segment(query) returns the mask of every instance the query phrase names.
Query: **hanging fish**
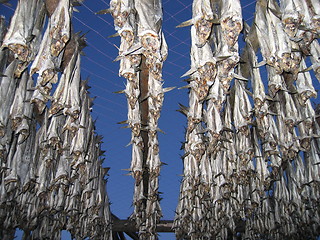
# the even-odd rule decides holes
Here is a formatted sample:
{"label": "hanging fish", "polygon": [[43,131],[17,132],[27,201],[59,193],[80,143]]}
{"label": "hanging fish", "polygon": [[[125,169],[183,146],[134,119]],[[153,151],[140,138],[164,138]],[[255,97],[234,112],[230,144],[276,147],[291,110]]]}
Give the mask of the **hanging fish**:
{"label": "hanging fish", "polygon": [[197,37],[196,44],[197,46],[202,47],[205,43],[209,37],[213,23],[214,22],[218,22],[218,20],[213,8],[211,2],[207,0],[195,0],[197,1],[193,1],[192,10],[193,14],[192,19],[189,20],[184,22],[177,26],[178,27],[184,27],[190,25],[194,25],[196,32]]}
{"label": "hanging fish", "polygon": [[50,51],[51,55],[57,57],[64,48],[66,44],[69,40],[70,39],[71,25],[71,17],[72,9],[70,5],[70,1],[59,1],[59,2],[56,7],[49,20],[50,21],[49,26],[50,28],[49,33],[51,40],[50,47]]}
{"label": "hanging fish", "polygon": [[23,117],[24,109],[24,103],[26,100],[25,96],[26,94],[27,86],[27,82],[29,77],[27,73],[28,72],[25,72],[19,82],[19,84],[14,94],[13,93],[14,97],[10,110],[10,117],[12,120],[12,126],[13,130],[17,130],[17,129],[21,123],[24,116]]}
{"label": "hanging fish", "polygon": [[310,57],[312,65],[311,67],[313,70],[315,74],[315,75],[320,82],[320,63],[319,59],[320,55],[320,47],[319,43],[317,39],[316,39],[311,43],[310,48],[310,53],[311,53]]}
{"label": "hanging fish", "polygon": [[[316,97],[317,95],[315,91],[312,83],[312,79],[310,73],[306,72],[301,72],[300,74],[299,72],[296,82],[296,84],[298,96],[298,100],[301,106],[305,106],[306,101],[310,98],[312,97]],[[299,69],[305,69],[306,67],[305,62],[303,61],[301,61],[301,68]]]}
{"label": "hanging fish", "polygon": [[233,47],[236,43],[238,39],[238,37],[242,29],[242,17],[240,1],[231,1],[227,0],[229,1],[221,1],[221,18],[220,20],[223,38],[224,38],[229,48],[233,48]]}
{"label": "hanging fish", "polygon": [[[18,58],[22,63],[31,61],[33,53],[34,55],[33,48],[29,46],[31,41],[37,41],[33,38],[39,38],[41,30],[37,29],[38,28],[37,24],[43,22],[44,16],[43,2],[38,0],[26,1],[22,0],[19,1],[15,12],[12,18],[10,26],[4,39],[2,47],[7,47],[14,52],[16,58]],[[35,32],[38,30],[40,32]]]}
{"label": "hanging fish", "polygon": [[[14,93],[16,90],[16,83],[18,79],[14,77],[14,72],[17,65],[17,61],[12,61],[6,69],[5,74],[6,76],[2,77],[0,84],[0,110],[1,108],[0,115],[0,137],[4,137],[9,117],[10,110],[12,103],[14,99]],[[15,107],[19,107],[21,106],[17,106]]]}
{"label": "hanging fish", "polygon": [[[73,81],[73,77],[75,72],[79,71],[78,67],[76,67],[76,64],[80,64],[80,62],[77,63],[78,55],[76,52],[72,57],[68,65],[64,70],[60,78],[60,80],[56,89],[53,95],[53,99],[52,104],[49,111],[52,115],[57,113],[61,110],[65,108],[65,113],[66,115],[67,111],[68,106],[70,109],[71,105],[72,104],[68,104],[68,99],[70,99],[69,87],[70,87],[72,82],[74,82],[75,86],[79,86],[79,75],[78,73],[77,78]],[[76,105],[80,102],[76,100]],[[74,96],[77,97],[77,94]],[[69,110],[70,114],[73,114],[70,112]]]}
{"label": "hanging fish", "polygon": [[57,57],[52,57],[51,53],[50,52],[50,34],[49,36],[50,29],[48,26],[44,34],[43,39],[39,48],[39,51],[34,60],[31,66],[31,75],[35,74],[33,73],[38,73],[40,77],[38,81],[40,80],[39,85],[44,86],[49,82],[53,83],[57,83],[58,79],[57,70],[60,66],[62,58],[62,54]]}

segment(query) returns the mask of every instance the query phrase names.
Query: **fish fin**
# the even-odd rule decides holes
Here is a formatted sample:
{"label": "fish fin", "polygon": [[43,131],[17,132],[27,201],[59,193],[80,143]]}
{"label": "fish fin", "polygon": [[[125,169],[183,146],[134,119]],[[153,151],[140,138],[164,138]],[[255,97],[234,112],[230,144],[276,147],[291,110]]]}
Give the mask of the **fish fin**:
{"label": "fish fin", "polygon": [[307,72],[313,69],[313,65],[309,67],[299,71],[299,73],[302,73]]}
{"label": "fish fin", "polygon": [[238,74],[234,73],[233,74],[234,78],[238,79],[239,80],[248,81],[248,79]]}
{"label": "fish fin", "polygon": [[176,88],[177,87],[168,87],[163,89],[164,92],[168,92]]}
{"label": "fish fin", "polygon": [[107,37],[108,38],[119,37],[121,35],[117,32]]}
{"label": "fish fin", "polygon": [[122,55],[118,55],[113,61],[114,62],[119,61],[124,57]]}
{"label": "fish fin", "polygon": [[197,71],[196,69],[192,68],[190,69],[185,73],[180,77],[182,78],[188,76],[192,74]]}
{"label": "fish fin", "polygon": [[258,68],[263,66],[267,64],[265,60],[264,60],[260,62],[255,66],[254,67],[254,68]]}
{"label": "fish fin", "polygon": [[191,88],[190,84],[183,86],[177,89],[180,89],[178,90],[189,88]]}
{"label": "fish fin", "polygon": [[97,12],[94,14],[107,14],[112,12],[110,8],[108,9],[104,9]]}
{"label": "fish fin", "polygon": [[112,92],[117,94],[121,94],[125,93],[125,90],[122,90],[118,91]]}
{"label": "fish fin", "polygon": [[244,89],[246,93],[250,96],[253,96],[253,93],[248,90],[249,89]]}
{"label": "fish fin", "polygon": [[193,25],[193,19],[188,19],[190,20],[185,21],[180,24],[175,27],[178,28],[179,28]]}
{"label": "fish fin", "polygon": [[124,121],[117,122],[117,124],[128,124],[128,120],[124,120]]}

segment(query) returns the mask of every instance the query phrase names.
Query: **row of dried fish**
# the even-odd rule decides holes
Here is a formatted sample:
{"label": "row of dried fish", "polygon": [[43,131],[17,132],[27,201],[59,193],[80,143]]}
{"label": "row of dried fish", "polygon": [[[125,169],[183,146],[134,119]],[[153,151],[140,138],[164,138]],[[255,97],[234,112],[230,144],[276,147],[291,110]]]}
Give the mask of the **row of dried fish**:
{"label": "row of dried fish", "polygon": [[[0,158],[1,162],[0,195],[0,239],[13,239],[17,228],[23,229],[25,239],[60,239],[62,230],[68,230],[74,238],[111,239],[111,216],[108,197],[106,193],[106,181],[107,169],[102,167],[101,137],[96,134],[90,113],[93,103],[89,95],[87,82],[80,79],[80,53],[86,42],[81,35],[72,33],[71,26],[72,6],[80,3],[75,1],[30,1],[20,0],[7,32],[2,40],[1,61],[0,96]],[[47,28],[42,36],[44,26],[47,20]],[[51,93],[51,88],[55,88],[55,93]],[[37,78],[35,83],[33,76]]]}
{"label": "row of dried fish", "polygon": [[[219,199],[216,187],[227,186],[226,181],[218,177],[222,162],[217,155],[223,141],[221,133],[225,131],[222,120],[221,111],[227,98],[231,81],[236,75],[234,69],[239,60],[237,39],[242,27],[242,19],[240,1],[193,1],[193,18],[179,26],[185,26],[191,23],[191,37],[192,41],[191,52],[191,69],[184,75],[190,75],[189,108],[182,106],[181,111],[188,117],[188,126],[186,134],[186,141],[183,146],[185,152],[184,159],[184,173],[180,193],[180,198],[174,225],[176,233],[178,239],[185,238],[198,239],[203,237],[212,238],[219,232],[219,222],[216,222],[219,213],[214,211],[213,205],[219,204]],[[217,174],[212,173],[217,170]]]}
{"label": "row of dried fish", "polygon": [[140,239],[156,239],[156,224],[162,215],[159,200],[159,194],[158,190],[159,186],[158,180],[161,164],[159,154],[159,146],[157,132],[159,131],[158,124],[164,96],[165,89],[162,88],[162,65],[167,56],[167,46],[161,29],[162,19],[162,5],[160,0],[155,1],[145,0],[141,1],[125,0],[111,0],[109,9],[100,11],[103,13],[111,13],[114,19],[115,28],[121,37],[121,42],[117,59],[120,60],[120,66],[119,75],[127,79],[125,92],[128,102],[128,118],[125,122],[131,130],[132,157],[130,170],[135,180],[135,187],[133,200],[134,212],[131,217],[135,221],[139,231]]}
{"label": "row of dried fish", "polygon": [[[316,20],[310,21],[307,17],[297,25],[292,26],[284,19],[290,6],[293,12],[303,13],[292,1],[280,1],[280,7],[273,0],[261,0],[257,1],[255,18],[251,28],[245,22],[243,28],[246,45],[240,58],[238,54],[237,38],[242,28],[241,8],[239,1],[216,1],[194,0],[193,5],[193,19],[179,25],[184,26],[191,24],[191,70],[184,75],[190,75],[189,86],[189,107],[181,106],[180,111],[186,115],[188,119],[185,142],[183,146],[185,153],[183,157],[184,171],[174,225],[177,239],[226,239],[240,237],[244,239],[296,239],[315,238],[319,233],[319,183],[318,179],[319,167],[319,126],[315,120],[316,116],[310,98],[317,97],[309,70],[313,69],[317,73],[318,46]],[[267,93],[260,68],[267,63],[268,91]],[[264,61],[258,64],[256,53],[260,47]],[[291,27],[296,27],[300,33],[298,41]],[[306,62],[309,54],[313,65],[307,69]],[[306,1],[310,8],[315,9],[317,3]],[[318,19],[315,13],[313,19]],[[249,78],[251,85],[247,83]]]}

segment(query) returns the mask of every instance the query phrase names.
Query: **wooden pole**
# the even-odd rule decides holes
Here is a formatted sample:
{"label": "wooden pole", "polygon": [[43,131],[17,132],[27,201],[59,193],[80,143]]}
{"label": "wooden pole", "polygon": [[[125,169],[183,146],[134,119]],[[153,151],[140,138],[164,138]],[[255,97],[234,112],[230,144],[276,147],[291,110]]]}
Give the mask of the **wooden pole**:
{"label": "wooden pole", "polygon": [[[147,97],[148,95],[148,86],[149,70],[146,64],[146,60],[145,56],[142,55],[141,65],[140,78],[139,85],[140,83],[140,95],[139,99],[140,105],[140,111],[142,128],[141,133],[141,138],[142,136],[144,146],[143,151],[143,194],[146,198],[144,199],[147,199],[148,195],[148,187],[149,173],[147,165],[148,151],[148,131],[144,128],[148,126],[148,117],[149,109]],[[146,202],[145,205],[146,207]]]}

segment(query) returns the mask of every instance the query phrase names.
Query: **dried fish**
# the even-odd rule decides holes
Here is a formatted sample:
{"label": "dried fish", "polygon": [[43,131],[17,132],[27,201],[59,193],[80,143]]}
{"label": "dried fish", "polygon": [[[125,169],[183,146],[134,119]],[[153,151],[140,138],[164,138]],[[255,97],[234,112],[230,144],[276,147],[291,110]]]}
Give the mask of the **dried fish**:
{"label": "dried fish", "polygon": [[[71,34],[70,23],[71,6],[70,1],[59,1],[52,5],[47,31],[41,40],[41,34],[43,26],[44,8],[44,3],[40,1],[25,2],[20,0],[15,16],[20,14],[17,19],[24,19],[26,11],[39,14],[34,18],[28,18],[25,22],[10,28],[14,31],[13,35],[25,38],[34,33],[33,38],[26,41],[25,45],[14,42],[8,46],[16,55],[16,59],[10,63],[4,54],[7,50],[1,51],[0,64],[6,76],[1,76],[0,85],[0,94],[4,96],[0,101],[1,112],[0,116],[1,130],[0,144],[1,170],[0,180],[1,198],[1,223],[4,227],[0,232],[0,236],[10,237],[11,229],[20,228],[25,232],[24,237],[41,239],[48,238],[61,239],[61,230],[68,226],[68,230],[78,238],[102,236],[106,239],[111,239],[110,230],[103,231],[105,225],[109,230],[111,218],[108,199],[105,192],[105,173],[101,165],[101,139],[94,134],[93,123],[89,112],[92,106],[92,101],[88,95],[86,82],[80,82],[80,58],[79,53],[84,45],[80,35],[73,34],[73,40],[74,48],[71,52],[72,59],[63,63],[69,65],[63,71],[57,90],[52,98],[50,97],[52,85],[58,81],[58,73],[63,55],[64,44],[69,40]],[[31,74],[39,73],[35,88],[33,78],[23,69],[37,56],[31,67]],[[73,162],[70,153],[79,154],[84,156],[81,161]],[[81,204],[79,197],[83,192],[87,192]],[[87,213],[81,213],[86,205],[89,209]],[[50,103],[46,103],[50,99],[53,103],[49,113]],[[60,110],[67,115],[57,114]],[[88,192],[83,186],[91,187]],[[38,56],[37,54],[39,45],[41,45]],[[48,7],[51,1],[46,1]],[[68,196],[69,192],[72,198]]]}
{"label": "dried fish", "polygon": [[[59,83],[53,95],[53,99],[52,104],[50,110],[50,114],[55,114],[66,107],[70,108],[72,107],[70,103],[68,105],[68,100],[70,99],[71,91],[70,94],[68,90],[72,82],[74,83],[78,90],[79,88],[79,75],[74,79],[73,77],[75,73],[79,71],[78,67],[76,67],[76,63],[79,64],[80,62],[77,63],[78,56],[77,54],[79,53],[75,53],[72,57],[68,65],[64,70],[59,82]],[[75,94],[75,97],[77,97],[76,102],[75,101],[76,106],[79,106],[79,98],[78,94]],[[71,112],[66,108],[64,113],[67,114],[74,114]],[[74,109],[75,112],[78,109]]]}
{"label": "dried fish", "polygon": [[303,19],[302,10],[299,2],[294,0],[289,0],[291,1],[280,1],[280,5],[282,14],[281,20],[282,18],[282,23],[284,26],[284,30],[288,35],[289,37],[294,38],[296,35],[298,31],[298,27],[299,27]]}
{"label": "dried fish", "polygon": [[52,87],[52,85],[53,84],[49,83],[47,85],[43,87],[39,85],[37,85],[35,90],[34,91],[32,96],[30,102],[35,104],[39,113],[42,114],[45,108],[46,108],[46,104],[51,97],[50,95]]}
{"label": "dried fish", "polygon": [[310,0],[312,1],[306,0],[301,2],[301,6],[303,13],[304,16],[303,23],[306,28],[309,29],[313,32],[319,34],[319,9],[320,5],[319,5],[318,1]]}
{"label": "dried fish", "polygon": [[276,93],[280,90],[287,90],[284,82],[283,77],[282,75],[277,74],[275,68],[271,67],[272,66],[267,66],[268,76],[268,87],[269,95],[272,97],[274,97]]}
{"label": "dried fish", "polygon": [[[238,233],[240,238],[291,239],[315,238],[319,233],[319,145],[320,128],[310,99],[317,96],[309,70],[313,69],[318,77],[319,2],[315,0],[280,0],[280,8],[274,0],[261,0],[257,2],[255,19],[252,28],[242,22],[240,2],[195,0],[193,4],[193,17],[179,26],[191,25],[191,68],[184,76],[189,76],[187,88],[190,88],[188,108],[182,105],[180,111],[188,117],[183,160],[184,168],[174,226],[177,239],[222,239],[237,238],[234,233]],[[92,101],[88,95],[86,82],[80,80],[80,52],[85,44],[82,38],[70,30],[72,7],[81,2],[46,0],[45,7],[50,18],[45,35],[41,36],[44,15],[44,2],[36,0],[27,3],[20,0],[3,46],[4,50],[0,54],[0,120],[0,156],[1,160],[0,189],[0,222],[3,227],[0,232],[1,238],[13,238],[15,228],[19,227],[25,232],[24,237],[33,239],[60,238],[60,229],[67,228],[75,238],[111,239],[111,219],[108,198],[105,191],[105,177],[107,170],[102,168],[101,149],[102,137],[94,134],[94,123],[90,116]],[[165,92],[173,88],[163,88],[161,69],[168,51],[161,27],[162,21],[161,1],[111,0],[110,9],[101,12],[111,12],[115,20],[116,32],[122,37],[119,51],[120,69],[119,74],[127,79],[125,91],[128,104],[128,118],[125,122],[131,130],[132,157],[130,172],[135,181],[133,201],[134,211],[131,217],[135,222],[141,239],[156,239],[156,225],[162,216],[160,204],[159,179],[161,165],[157,132]],[[242,27],[246,42],[243,54],[239,57],[237,40]],[[259,67],[267,63],[268,89],[264,85]],[[39,74],[35,88],[32,78],[25,69],[36,55],[30,72]],[[256,53],[260,49],[264,61],[258,63]],[[16,59],[7,58],[9,50],[14,52]],[[27,13],[34,17],[21,24]],[[309,55],[312,63],[312,67],[305,66]],[[51,97],[51,89],[56,82],[58,86]],[[142,82],[143,76],[148,78],[147,85]],[[4,33],[0,26],[0,40]],[[58,70],[63,72],[59,80]]]}
{"label": "dried fish", "polygon": [[244,135],[248,136],[249,132],[248,131],[248,126],[251,122],[251,115],[252,109],[251,104],[247,95],[243,88],[243,87],[239,81],[236,81],[235,84],[234,97],[234,101],[233,108],[234,108],[233,112],[234,124],[237,131],[241,131]]}
{"label": "dried fish", "polygon": [[133,8],[133,4],[134,4],[132,0],[119,0],[121,1],[115,0],[111,0],[110,3],[110,9],[108,9],[109,13],[110,11],[112,15],[115,20],[115,26],[116,30],[121,29],[124,25],[126,22],[132,8]]}
{"label": "dried fish", "polygon": [[184,22],[177,27],[182,27],[186,26],[191,25],[193,24],[196,30],[196,37],[197,35],[196,45],[200,47],[204,45],[209,37],[210,35],[213,22],[215,19],[217,22],[217,17],[214,13],[214,10],[212,9],[212,5],[210,1],[204,0],[195,0],[197,1],[193,1],[192,9],[193,15],[192,19]]}
{"label": "dried fish", "polygon": [[48,137],[47,135],[48,144],[55,150],[60,150],[62,146],[62,138],[61,127],[63,123],[64,119],[65,120],[63,116],[53,116],[51,119],[48,129]]}
{"label": "dried fish", "polygon": [[17,58],[22,62],[28,62],[32,60],[33,50],[29,45],[31,41],[34,41],[34,38],[38,38],[40,33],[35,31],[39,30],[37,28],[37,22],[42,22],[44,17],[43,6],[43,2],[39,0],[26,1],[23,0],[19,1],[14,15],[11,22],[10,27],[3,41],[2,47],[7,47],[14,52],[16,58]]}
{"label": "dried fish", "polygon": [[222,120],[219,112],[214,102],[212,100],[208,102],[207,112],[206,110],[205,114],[205,121],[207,126],[208,136],[208,141],[209,139],[208,145],[209,149],[213,149],[217,143],[220,139],[223,126]]}
{"label": "dried fish", "polygon": [[238,39],[238,37],[242,29],[242,17],[240,1],[233,1],[227,0],[229,1],[221,1],[221,20],[220,18],[221,25],[222,35],[226,42],[228,46],[228,47],[232,49],[236,43]]}
{"label": "dried fish", "polygon": [[293,129],[295,125],[296,122],[298,121],[297,116],[297,112],[298,112],[294,102],[291,96],[288,92],[282,91],[278,93],[278,102],[279,100],[280,109],[279,109],[284,118],[285,124],[287,125],[290,132],[291,133],[293,133]]}
{"label": "dried fish", "polygon": [[68,92],[64,103],[65,108],[64,108],[63,112],[65,115],[69,115],[73,117],[71,118],[78,119],[80,110],[80,98],[79,94],[80,90],[80,54],[76,55],[78,56],[73,56],[76,58],[76,62],[74,66],[73,65],[73,70],[71,74],[71,78],[69,80]]}
{"label": "dried fish", "polygon": [[49,25],[50,29],[49,34],[51,38],[50,51],[52,56],[53,56],[57,57],[65,46],[65,44],[69,41],[70,37],[71,28],[70,26],[72,9],[70,5],[70,1],[59,1],[54,11],[51,16],[49,21],[50,21]]}
{"label": "dried fish", "polygon": [[310,57],[312,64],[312,68],[314,71],[315,75],[320,82],[320,65],[319,61],[320,53],[320,47],[319,43],[317,39],[316,39],[311,43],[310,48],[310,53],[311,53]]}
{"label": "dried fish", "polygon": [[247,39],[247,50],[249,65],[250,72],[252,84],[253,94],[254,106],[257,111],[259,111],[264,103],[266,99],[265,89],[263,83],[260,72],[259,68],[255,67],[258,65],[257,57],[255,55],[254,49],[250,39]]}
{"label": "dried fish", "polygon": [[0,115],[0,137],[2,137],[5,135],[5,131],[9,117],[10,110],[10,106],[11,106],[14,99],[15,86],[18,79],[14,77],[14,72],[17,65],[16,61],[11,62],[7,68],[6,67],[5,76],[1,78],[0,92],[0,110],[1,108]]}
{"label": "dried fish", "polygon": [[[316,97],[317,96],[316,91],[315,91],[313,86],[311,77],[310,73],[306,72],[301,72],[303,73],[299,73],[296,81],[296,85],[298,94],[298,98],[300,105],[304,106],[306,101],[310,98],[312,97]],[[306,67],[305,62],[303,61],[301,61],[301,69],[305,69]]]}
{"label": "dried fish", "polygon": [[10,110],[10,117],[12,120],[12,126],[13,130],[17,130],[17,129],[20,125],[24,116],[23,117],[24,109],[24,101],[26,100],[25,96],[26,92],[28,78],[28,74],[26,73],[24,73],[19,82],[19,86],[17,87],[16,92],[12,95],[14,95],[14,97]]}
{"label": "dried fish", "polygon": [[[139,237],[145,239],[155,239],[155,227],[161,216],[161,212],[158,195],[158,178],[161,164],[159,156],[159,146],[157,138],[158,122],[164,96],[164,92],[171,89],[162,89],[162,65],[167,56],[168,50],[161,28],[162,20],[162,5],[161,1],[155,1],[145,0],[136,2],[132,1],[110,1],[110,9],[102,12],[110,12],[114,18],[115,28],[122,39],[119,50],[119,55],[116,60],[120,60],[120,66],[119,75],[125,77],[127,81],[125,91],[120,91],[126,94],[128,105],[128,119],[121,123],[127,123],[131,129],[132,134],[130,144],[132,144],[132,157],[130,171],[135,180],[134,194],[133,199],[134,211],[131,217],[135,222],[139,230]],[[143,83],[141,79],[143,74],[148,78],[147,84]],[[146,68],[139,72],[142,65]]]}
{"label": "dried fish", "polygon": [[44,34],[43,39],[40,46],[39,51],[34,60],[31,66],[31,74],[38,73],[40,77],[38,81],[41,86],[45,86],[48,82],[55,83],[56,83],[58,79],[57,70],[60,67],[62,54],[58,56],[60,57],[53,57],[50,52],[50,42],[51,40],[49,32],[50,32],[50,28],[48,26]]}

